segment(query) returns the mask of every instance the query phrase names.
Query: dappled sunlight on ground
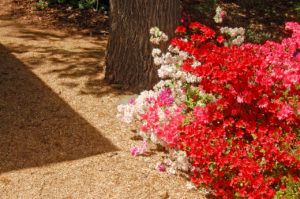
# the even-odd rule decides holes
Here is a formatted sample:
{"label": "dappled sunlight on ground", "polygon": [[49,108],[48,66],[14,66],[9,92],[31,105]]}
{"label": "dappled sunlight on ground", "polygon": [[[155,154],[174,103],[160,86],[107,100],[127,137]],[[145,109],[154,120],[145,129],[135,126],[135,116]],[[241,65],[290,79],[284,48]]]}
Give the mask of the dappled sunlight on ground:
{"label": "dappled sunlight on ground", "polygon": [[[94,94],[99,96],[113,91],[107,84],[105,87],[103,72],[105,63],[104,62],[106,43],[106,39],[99,40],[89,37],[86,38],[79,35],[68,36],[68,34],[51,31],[43,32],[43,30],[33,29],[28,29],[21,25],[9,22],[8,22],[0,25],[1,34],[6,37],[6,44],[11,52],[14,53],[24,61],[34,71],[43,71],[43,73],[54,73],[58,76],[58,80],[61,80],[61,84],[71,88],[77,87],[79,92],[83,94]],[[41,68],[42,64],[47,64],[47,69]],[[77,79],[79,78],[83,78],[79,86]],[[50,43],[52,47],[48,47]]]}

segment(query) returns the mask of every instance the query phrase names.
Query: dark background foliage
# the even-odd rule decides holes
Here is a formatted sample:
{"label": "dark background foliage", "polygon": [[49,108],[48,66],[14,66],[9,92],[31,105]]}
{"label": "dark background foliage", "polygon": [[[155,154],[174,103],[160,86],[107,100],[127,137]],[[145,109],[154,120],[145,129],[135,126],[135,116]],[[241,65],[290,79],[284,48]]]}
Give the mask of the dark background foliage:
{"label": "dark background foliage", "polygon": [[49,0],[49,3],[52,4],[58,3],[59,4],[66,4],[74,8],[88,9],[93,8],[91,9],[99,10],[104,12],[109,10],[109,0]]}

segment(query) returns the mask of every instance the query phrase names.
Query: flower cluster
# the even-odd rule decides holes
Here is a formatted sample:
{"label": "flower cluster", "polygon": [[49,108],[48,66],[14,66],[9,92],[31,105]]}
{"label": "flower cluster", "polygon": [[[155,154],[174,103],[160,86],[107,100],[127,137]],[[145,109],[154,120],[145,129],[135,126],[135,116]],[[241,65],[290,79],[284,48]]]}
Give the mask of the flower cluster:
{"label": "flower cluster", "polygon": [[140,155],[144,154],[147,148],[148,144],[146,140],[142,141],[139,143],[139,146],[132,146],[131,150],[131,154],[134,156]]}
{"label": "flower cluster", "polygon": [[164,42],[168,40],[168,36],[166,34],[161,31],[160,31],[158,27],[152,27],[150,30],[150,42],[156,44],[156,45],[160,44],[160,42],[164,41]]}
{"label": "flower cluster", "polygon": [[245,29],[241,27],[239,28],[235,27],[237,28],[222,27],[220,30],[221,33],[230,36],[230,39],[228,41],[229,43],[227,44],[232,45],[240,45],[244,42],[245,38]]}
{"label": "flower cluster", "polygon": [[[296,58],[295,53],[299,52],[300,42],[300,25],[294,22],[286,23],[286,29],[293,31],[292,36],[283,40],[279,43],[269,41],[262,45],[247,44],[239,46],[235,45],[228,47],[221,45],[225,39],[217,35],[212,29],[199,23],[190,23],[189,30],[177,31],[181,37],[173,38],[167,54],[155,49],[152,54],[157,63],[160,67],[158,73],[162,80],[156,85],[152,91],[145,91],[134,101],[127,105],[120,105],[119,110],[119,117],[126,121],[137,119],[141,124],[139,132],[141,136],[165,147],[169,152],[169,156],[158,169],[173,173],[178,169],[190,172],[192,181],[196,187],[201,185],[212,191],[217,196],[225,198],[271,198],[275,196],[284,196],[287,190],[291,190],[290,185],[299,185],[300,161],[300,148],[299,125],[300,104],[299,100],[300,88],[299,82],[300,74],[299,62]],[[242,30],[237,29],[228,35],[232,36],[242,35]],[[295,189],[295,194],[299,193],[299,189]],[[192,35],[184,34],[190,32]]]}
{"label": "flower cluster", "polygon": [[39,0],[35,1],[36,0],[30,0],[32,3],[32,10],[42,10],[48,7],[48,1],[43,0]]}
{"label": "flower cluster", "polygon": [[216,9],[216,14],[213,19],[215,19],[213,20],[217,23],[222,23],[224,18],[225,18],[226,13],[227,12],[220,7],[218,5]]}

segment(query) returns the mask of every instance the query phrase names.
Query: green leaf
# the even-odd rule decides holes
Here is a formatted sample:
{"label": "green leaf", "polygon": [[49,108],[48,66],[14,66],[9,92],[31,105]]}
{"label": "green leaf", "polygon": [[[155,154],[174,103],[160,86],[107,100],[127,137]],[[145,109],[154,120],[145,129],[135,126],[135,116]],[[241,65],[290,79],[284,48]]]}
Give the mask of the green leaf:
{"label": "green leaf", "polygon": [[254,139],[257,139],[257,135],[255,134],[251,134]]}

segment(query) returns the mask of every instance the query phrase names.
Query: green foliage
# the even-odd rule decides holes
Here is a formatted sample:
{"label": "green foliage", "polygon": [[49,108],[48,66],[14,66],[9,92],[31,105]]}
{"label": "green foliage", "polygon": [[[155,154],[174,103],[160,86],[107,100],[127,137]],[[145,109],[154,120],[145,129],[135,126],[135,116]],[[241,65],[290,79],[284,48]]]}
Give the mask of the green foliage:
{"label": "green foliage", "polygon": [[78,7],[81,9],[88,9],[93,8],[96,2],[96,0],[79,0],[78,3]]}
{"label": "green foliage", "polygon": [[276,39],[276,35],[266,32],[265,32],[261,29],[260,31],[256,31],[251,29],[247,29],[246,32],[246,36],[247,42],[259,44],[263,44],[264,43],[268,40],[272,40]]}
{"label": "green foliage", "polygon": [[300,17],[300,2],[296,3],[294,6],[294,10],[296,11],[297,17]]}
{"label": "green foliage", "polygon": [[273,198],[276,199],[284,198],[289,199],[296,199],[300,198],[300,182],[298,181],[293,180],[291,176],[289,175],[290,176],[285,176],[281,178],[281,181],[285,182],[286,186],[281,188],[280,190],[276,192],[276,196]]}
{"label": "green foliage", "polygon": [[196,6],[195,9],[200,10],[204,12],[213,12],[216,6],[216,0],[205,0],[207,1],[199,2],[199,6]]}
{"label": "green foliage", "polygon": [[100,10],[101,11],[105,13],[107,13],[109,9],[109,0],[49,0],[49,3],[52,4],[58,3],[59,4],[66,4],[73,8],[88,9],[93,9],[96,11]]}

